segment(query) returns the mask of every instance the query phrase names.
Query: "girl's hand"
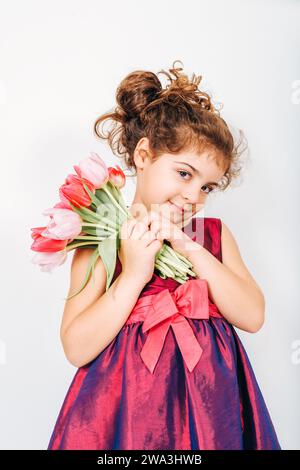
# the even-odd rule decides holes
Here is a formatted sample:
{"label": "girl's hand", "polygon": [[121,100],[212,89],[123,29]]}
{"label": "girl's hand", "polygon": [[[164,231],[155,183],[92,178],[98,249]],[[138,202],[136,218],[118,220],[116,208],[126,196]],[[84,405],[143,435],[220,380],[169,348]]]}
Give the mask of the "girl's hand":
{"label": "girl's hand", "polygon": [[122,266],[122,272],[126,275],[140,282],[144,285],[151,280],[154,271],[156,254],[161,249],[163,242],[157,239],[154,232],[149,227],[149,213],[139,221],[134,217],[131,219],[126,219],[123,223],[120,230],[120,248],[118,253]]}
{"label": "girl's hand", "polygon": [[[149,214],[150,222],[150,230],[154,232],[159,240],[163,243],[164,240],[168,240],[174,250],[186,257],[188,257],[188,253],[191,248],[192,250],[192,245],[195,245],[195,242],[174,223],[170,219],[165,213],[159,212],[155,212],[151,211]],[[198,249],[199,247],[198,243],[197,245]]]}

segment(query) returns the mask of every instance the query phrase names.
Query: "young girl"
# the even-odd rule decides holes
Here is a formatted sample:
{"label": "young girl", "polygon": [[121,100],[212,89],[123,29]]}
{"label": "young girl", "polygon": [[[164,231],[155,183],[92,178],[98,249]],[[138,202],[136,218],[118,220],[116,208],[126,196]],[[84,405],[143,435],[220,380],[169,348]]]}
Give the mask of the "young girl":
{"label": "young girl", "polygon": [[[124,155],[127,168],[136,170],[137,184],[134,199],[130,211],[134,217],[121,226],[121,246],[112,284],[105,293],[106,273],[102,260],[98,259],[95,269],[96,283],[91,278],[81,293],[66,302],[61,327],[61,338],[66,357],[78,369],[70,386],[57,420],[47,449],[142,450],[167,449],[225,450],[234,449],[281,449],[266,405],[247,355],[234,327],[254,333],[263,326],[265,305],[263,293],[246,267],[231,231],[219,218],[193,217],[205,203],[209,193],[218,189],[224,190],[239,172],[237,147],[228,126],[213,106],[209,96],[198,88],[201,77],[189,78],[173,66],[166,74],[170,82],[164,89],[156,74],[146,71],[134,71],[121,82],[116,95],[118,106],[113,112],[102,116],[94,123],[97,137],[106,138],[117,155]],[[164,242],[191,261],[195,275],[182,284],[171,278],[162,279],[154,271],[155,256]],[[72,262],[69,296],[82,285],[92,248],[76,248]],[[99,123],[111,118],[117,125],[105,136],[99,133]]]}

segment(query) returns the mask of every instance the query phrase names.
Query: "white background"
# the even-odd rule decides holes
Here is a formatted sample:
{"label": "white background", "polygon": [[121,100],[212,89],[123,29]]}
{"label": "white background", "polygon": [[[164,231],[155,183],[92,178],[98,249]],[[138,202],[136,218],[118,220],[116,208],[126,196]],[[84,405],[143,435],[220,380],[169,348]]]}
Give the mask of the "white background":
{"label": "white background", "polygon": [[[229,124],[244,130],[251,153],[245,165],[241,184],[210,198],[204,216],[220,217],[231,229],[238,243],[244,261],[264,292],[266,300],[266,322],[256,335],[237,330],[247,351],[283,449],[300,449],[299,374],[300,370],[299,247],[299,121],[300,99],[299,37],[300,4],[296,1],[174,1],[115,1],[108,4],[98,1],[1,1],[0,42],[1,255],[0,390],[0,448],[5,449],[46,449],[59,411],[76,369],[65,358],[59,337],[60,322],[69,284],[70,256],[65,264],[51,274],[43,273],[32,262],[30,227],[45,226],[48,220],[41,212],[58,202],[58,190],[67,174],[74,173],[73,166],[93,151],[98,152],[111,165],[120,164],[107,145],[97,140],[93,133],[94,120],[115,105],[115,91],[120,81],[133,70],[142,69],[154,71],[171,68],[174,60],[182,60],[185,73],[203,75],[202,87],[212,94],[214,100],[224,104],[222,114]],[[134,186],[131,180],[123,192],[130,204]]]}

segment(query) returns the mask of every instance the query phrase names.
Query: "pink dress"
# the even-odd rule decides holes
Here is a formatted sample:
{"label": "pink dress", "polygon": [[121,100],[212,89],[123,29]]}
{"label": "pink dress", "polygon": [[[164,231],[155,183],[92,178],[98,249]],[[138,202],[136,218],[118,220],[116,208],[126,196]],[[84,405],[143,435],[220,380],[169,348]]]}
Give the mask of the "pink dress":
{"label": "pink dress", "polygon": [[[94,360],[77,370],[65,397],[49,442],[48,450],[64,449],[121,450],[179,450],[183,449],[200,450],[261,450],[281,450],[280,445],[266,405],[246,352],[233,326],[221,314],[209,297],[206,280],[190,278],[184,285],[170,278],[162,279],[154,272],[152,279],[146,284],[126,322],[115,338]],[[195,241],[201,244],[222,263],[221,238],[221,220],[217,218],[193,218],[183,230]],[[121,270],[121,264],[118,259],[114,279],[118,276]]]}

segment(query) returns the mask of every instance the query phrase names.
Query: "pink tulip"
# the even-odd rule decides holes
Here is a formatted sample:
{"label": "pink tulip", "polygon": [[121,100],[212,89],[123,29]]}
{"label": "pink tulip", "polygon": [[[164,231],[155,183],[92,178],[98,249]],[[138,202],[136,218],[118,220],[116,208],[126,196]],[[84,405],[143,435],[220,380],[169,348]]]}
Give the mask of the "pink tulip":
{"label": "pink tulip", "polygon": [[42,236],[42,232],[48,227],[36,227],[31,229],[32,231],[31,236],[34,240],[31,246],[31,250],[39,252],[57,252],[63,250],[66,246],[70,240],[56,240],[48,238]]}
{"label": "pink tulip", "polygon": [[41,269],[41,271],[46,272],[50,272],[55,268],[60,265],[62,265],[65,261],[67,257],[67,251],[64,249],[57,252],[39,252],[35,254],[31,260],[32,263],[35,264],[39,265]]}
{"label": "pink tulip", "polygon": [[66,202],[68,203],[65,203],[62,201],[59,202],[54,205],[55,208],[59,208],[66,209],[70,210],[70,206],[71,207],[68,201]]}
{"label": "pink tulip", "polygon": [[40,234],[44,237],[59,240],[74,239],[81,233],[82,229],[82,219],[77,213],[72,210],[61,208],[49,208],[44,211],[43,215],[50,215],[50,221],[46,229]]}
{"label": "pink tulip", "polygon": [[73,166],[78,176],[86,179],[91,182],[96,189],[100,188],[108,181],[109,177],[108,170],[104,162],[96,152],[90,152],[90,156],[82,160],[79,164],[79,166],[75,165]]}
{"label": "pink tulip", "polygon": [[117,165],[116,164],[116,168],[112,167],[108,167],[109,175],[109,181],[115,186],[120,189],[125,185],[126,179],[125,175],[121,168]]}
{"label": "pink tulip", "polygon": [[89,181],[84,178],[82,182],[81,177],[71,174],[67,176],[64,184],[59,188],[59,193],[61,201],[63,204],[71,209],[69,201],[76,207],[89,207],[91,204],[91,199],[85,189],[83,185],[83,181],[87,186],[92,193],[95,194],[95,188],[93,184]]}

